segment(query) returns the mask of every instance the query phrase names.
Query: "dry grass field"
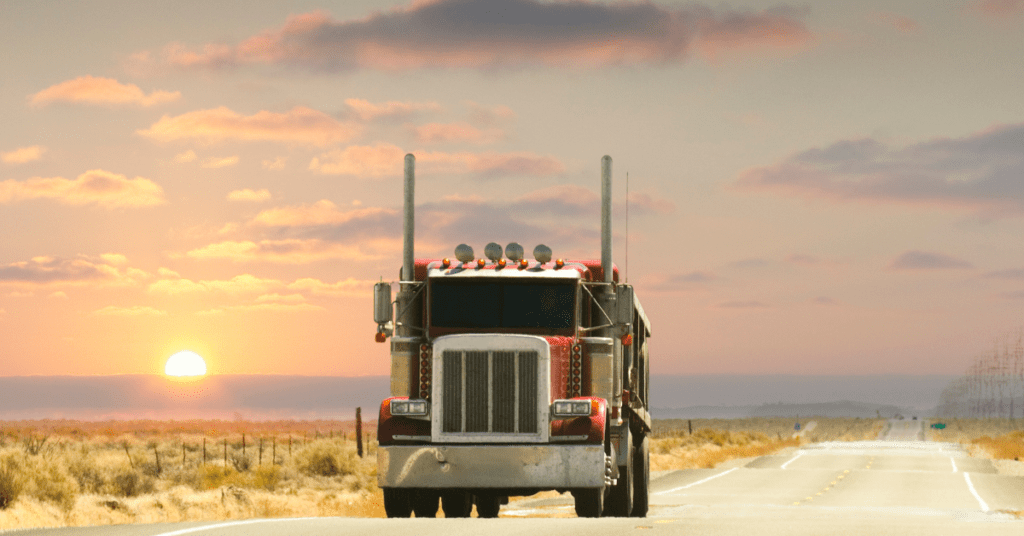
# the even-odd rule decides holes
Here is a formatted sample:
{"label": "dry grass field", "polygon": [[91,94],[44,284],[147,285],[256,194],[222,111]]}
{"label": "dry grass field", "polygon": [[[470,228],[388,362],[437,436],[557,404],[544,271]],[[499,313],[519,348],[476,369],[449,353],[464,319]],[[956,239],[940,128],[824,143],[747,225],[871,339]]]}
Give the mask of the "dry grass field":
{"label": "dry grass field", "polygon": [[[0,422],[0,529],[231,519],[258,517],[339,516],[384,517],[381,494],[376,485],[375,442],[368,436],[363,458],[357,457],[353,422],[329,421],[303,422],[144,421],[92,422],[58,421]],[[769,454],[807,441],[864,439],[877,436],[884,422],[871,419],[815,419],[817,426],[800,438],[793,438],[793,419],[748,419],[692,420],[693,434],[689,434],[687,421],[658,420],[651,448],[653,470],[711,467],[730,459]]]}
{"label": "dry grass field", "polygon": [[1008,419],[951,419],[940,421],[947,425],[945,429],[929,429],[929,439],[937,441],[957,442],[968,446],[972,455],[997,460],[1007,460],[1024,461],[1024,421]]}

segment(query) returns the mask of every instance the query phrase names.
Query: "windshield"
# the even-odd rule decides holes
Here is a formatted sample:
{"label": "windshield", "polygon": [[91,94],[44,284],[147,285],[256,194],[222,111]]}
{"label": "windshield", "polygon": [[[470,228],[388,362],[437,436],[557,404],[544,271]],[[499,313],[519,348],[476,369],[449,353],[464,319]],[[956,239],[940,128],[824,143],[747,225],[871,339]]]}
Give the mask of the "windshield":
{"label": "windshield", "polygon": [[447,280],[433,279],[430,285],[430,316],[432,326],[442,328],[524,328],[565,329],[574,327],[575,295],[575,282],[557,281],[465,280]]}

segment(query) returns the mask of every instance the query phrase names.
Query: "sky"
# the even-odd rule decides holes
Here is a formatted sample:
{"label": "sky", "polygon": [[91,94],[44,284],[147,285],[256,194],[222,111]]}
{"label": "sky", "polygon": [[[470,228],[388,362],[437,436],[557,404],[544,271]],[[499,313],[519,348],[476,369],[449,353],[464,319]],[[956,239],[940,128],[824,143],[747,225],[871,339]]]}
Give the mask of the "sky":
{"label": "sky", "polygon": [[1024,0],[818,1],[784,4],[747,0],[707,3],[500,0],[221,2],[11,1],[0,5],[0,376],[158,374],[170,354],[187,349],[203,355],[212,374],[383,375],[389,372],[388,348],[374,343],[371,284],[397,279],[401,253],[402,157],[417,155],[417,257],[449,257],[457,243],[547,244],[558,258],[599,258],[600,157],[614,157],[614,256],[652,321],[651,353],[653,374],[959,374],[979,354],[1024,324],[1024,99]]}

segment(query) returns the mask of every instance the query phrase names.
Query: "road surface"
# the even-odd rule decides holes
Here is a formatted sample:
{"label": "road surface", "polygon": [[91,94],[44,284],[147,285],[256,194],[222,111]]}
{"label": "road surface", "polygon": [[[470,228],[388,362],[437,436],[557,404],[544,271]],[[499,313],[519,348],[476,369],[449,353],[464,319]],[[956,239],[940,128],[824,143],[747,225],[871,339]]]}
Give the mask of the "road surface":
{"label": "road surface", "polygon": [[958,445],[925,441],[922,421],[893,421],[885,436],[876,441],[816,443],[771,456],[737,461],[712,469],[681,470],[661,474],[652,480],[651,514],[647,519],[627,518],[575,519],[569,496],[517,501],[503,508],[500,519],[359,519],[347,518],[283,519],[12,531],[17,536],[168,536],[317,535],[334,534],[434,536],[517,535],[543,536],[644,534],[649,536],[752,535],[975,535],[1024,534],[1024,522],[1010,512],[1024,511],[1024,477],[998,475],[990,461],[969,457]]}

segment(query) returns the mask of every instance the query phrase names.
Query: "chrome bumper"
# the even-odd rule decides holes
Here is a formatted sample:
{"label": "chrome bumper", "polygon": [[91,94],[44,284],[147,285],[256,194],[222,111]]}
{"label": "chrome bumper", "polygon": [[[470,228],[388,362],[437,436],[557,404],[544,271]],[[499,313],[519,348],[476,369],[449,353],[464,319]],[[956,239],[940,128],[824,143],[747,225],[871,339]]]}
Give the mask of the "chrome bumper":
{"label": "chrome bumper", "polygon": [[378,451],[378,484],[382,487],[436,488],[592,488],[605,486],[605,453],[602,445],[503,445],[475,446],[381,446]]}

